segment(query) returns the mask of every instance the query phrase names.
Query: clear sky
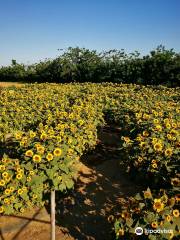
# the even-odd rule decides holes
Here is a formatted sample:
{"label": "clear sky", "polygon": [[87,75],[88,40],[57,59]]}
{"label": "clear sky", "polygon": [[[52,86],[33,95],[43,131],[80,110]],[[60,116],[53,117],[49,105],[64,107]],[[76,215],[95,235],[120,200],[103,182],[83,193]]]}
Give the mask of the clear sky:
{"label": "clear sky", "polygon": [[157,45],[162,44],[169,48],[173,48],[179,52],[180,50],[180,0],[0,0],[0,65],[6,65],[10,63],[11,59],[15,59],[19,62],[30,63],[36,62],[45,58],[55,58],[58,54],[57,49],[65,49],[70,46],[74,47],[76,46],[99,50],[119,49],[123,48],[129,52],[138,50],[144,54],[157,47]]}

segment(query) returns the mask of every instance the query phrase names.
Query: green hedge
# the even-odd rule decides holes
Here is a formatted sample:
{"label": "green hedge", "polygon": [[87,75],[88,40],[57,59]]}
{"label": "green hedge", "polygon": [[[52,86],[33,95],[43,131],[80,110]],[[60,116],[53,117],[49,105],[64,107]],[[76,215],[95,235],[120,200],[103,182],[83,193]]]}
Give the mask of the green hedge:
{"label": "green hedge", "polygon": [[168,86],[180,86],[180,53],[176,53],[173,49],[168,50],[164,47],[160,45],[156,49],[145,56],[141,56],[139,52],[136,51],[130,54],[126,54],[124,50],[112,50],[100,53],[83,48],[75,47],[77,48],[68,48],[68,50],[55,59],[42,61],[38,63],[27,66],[23,64],[19,64],[13,59],[11,66],[0,68],[0,81],[8,81],[39,82],[55,82],[59,83],[78,82],[100,82],[133,83],[147,85],[155,85],[164,84]]}

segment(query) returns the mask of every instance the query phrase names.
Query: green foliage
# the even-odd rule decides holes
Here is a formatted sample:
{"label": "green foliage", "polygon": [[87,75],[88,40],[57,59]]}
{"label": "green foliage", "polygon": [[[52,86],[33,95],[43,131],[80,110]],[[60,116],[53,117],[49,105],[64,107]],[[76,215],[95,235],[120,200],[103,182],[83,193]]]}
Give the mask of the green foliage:
{"label": "green foliage", "polygon": [[70,47],[62,54],[53,60],[47,60],[27,66],[17,63],[16,60],[12,60],[12,65],[7,67],[0,67],[0,81],[13,81],[36,82],[40,83],[45,82],[67,83],[72,82],[103,82],[126,83],[132,83],[148,85],[155,85],[164,84],[171,87],[180,85],[180,54],[173,51],[173,49],[167,50],[162,46],[160,45],[153,51],[142,57],[139,52],[135,51],[134,53],[126,54],[124,50],[112,50],[99,53],[96,51],[78,47],[74,48]]}
{"label": "green foliage", "polygon": [[128,239],[126,240],[136,239],[135,229],[140,226],[143,230],[143,235],[138,237],[145,239],[154,239],[159,240],[164,239],[177,239],[179,232],[180,221],[179,216],[179,203],[177,197],[173,196],[169,196],[165,191],[161,191],[158,193],[152,193],[150,189],[148,189],[142,193],[128,199],[123,203],[121,205],[121,209],[118,214],[118,216],[112,216],[108,219],[114,222],[114,228],[116,239]]}

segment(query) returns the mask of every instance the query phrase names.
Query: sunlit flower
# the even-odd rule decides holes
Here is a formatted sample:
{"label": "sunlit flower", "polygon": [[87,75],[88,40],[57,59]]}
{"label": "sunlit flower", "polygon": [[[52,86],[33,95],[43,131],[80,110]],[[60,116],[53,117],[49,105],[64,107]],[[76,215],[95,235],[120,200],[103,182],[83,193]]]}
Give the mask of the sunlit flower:
{"label": "sunlit flower", "polygon": [[55,150],[53,152],[54,155],[57,156],[61,156],[62,154],[62,150],[59,148],[55,148]]}
{"label": "sunlit flower", "polygon": [[33,156],[33,161],[37,163],[41,162],[41,156],[36,154]]}
{"label": "sunlit flower", "polygon": [[154,199],[153,209],[158,212],[161,212],[164,208],[164,203],[162,203],[161,199]]}

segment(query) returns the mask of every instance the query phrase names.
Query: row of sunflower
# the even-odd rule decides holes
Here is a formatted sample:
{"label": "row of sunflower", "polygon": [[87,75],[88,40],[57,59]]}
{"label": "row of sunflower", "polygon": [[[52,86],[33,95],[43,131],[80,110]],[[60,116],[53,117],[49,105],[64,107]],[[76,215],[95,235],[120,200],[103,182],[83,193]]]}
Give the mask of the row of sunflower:
{"label": "row of sunflower", "polygon": [[124,154],[123,164],[127,167],[127,171],[143,188],[152,187],[129,199],[122,204],[120,212],[115,214],[115,216],[110,216],[109,220],[113,222],[116,239],[135,239],[138,237],[135,233],[136,227],[141,227],[144,231],[141,239],[178,239],[180,229],[179,208],[180,194],[179,190],[180,184],[179,164],[180,160],[179,154],[180,140],[180,105],[178,101],[180,93],[179,89],[153,88],[144,87],[140,90],[138,87],[133,90],[128,90],[120,105],[120,110],[111,111],[111,120],[113,120],[122,127],[122,135],[120,136],[122,145],[121,150]]}
{"label": "row of sunflower", "polygon": [[50,85],[46,84],[38,85],[27,85],[19,89],[1,89],[1,116],[0,120],[1,132],[1,140],[2,146],[1,151],[2,157],[0,165],[0,213],[4,213],[9,214],[15,211],[23,212],[26,207],[40,204],[44,204],[44,193],[54,189],[63,192],[73,188],[77,173],[76,165],[79,159],[82,154],[95,146],[97,141],[97,126],[103,123],[103,114],[101,108],[95,107],[93,96],[89,95],[82,91],[86,89],[79,85]]}
{"label": "row of sunflower", "polygon": [[[36,204],[44,204],[43,193],[55,189],[63,191],[73,188],[76,171],[76,164],[84,152],[96,146],[97,138],[97,127],[106,121],[118,124],[122,130],[119,138],[122,143],[121,151],[125,151],[123,163],[131,173],[146,180],[146,184],[154,188],[166,188],[166,191],[153,191],[149,189],[142,194],[136,196],[134,202],[130,201],[120,214],[127,217],[111,217],[115,223],[115,234],[117,239],[121,238],[132,239],[132,232],[137,224],[141,225],[144,219],[148,219],[146,227],[153,226],[157,228],[161,224],[164,228],[166,223],[171,224],[174,230],[173,234],[178,235],[177,220],[179,212],[177,208],[179,199],[178,195],[179,179],[178,171],[179,163],[179,148],[180,143],[179,120],[180,107],[178,101],[180,93],[178,88],[170,89],[163,87],[147,87],[130,84],[112,84],[106,83],[100,84],[87,83],[83,84],[28,84],[18,89],[14,88],[2,89],[0,103],[1,108],[0,119],[0,138],[3,146],[1,151],[6,153],[2,158],[0,166],[0,213],[10,213],[16,210],[23,212],[24,208]],[[154,235],[149,233],[148,238],[153,239]],[[148,213],[153,216],[147,218]],[[137,223],[137,218],[142,220]],[[159,238],[163,239],[160,233]],[[174,204],[169,204],[170,200]],[[169,235],[165,236],[167,240]]]}

